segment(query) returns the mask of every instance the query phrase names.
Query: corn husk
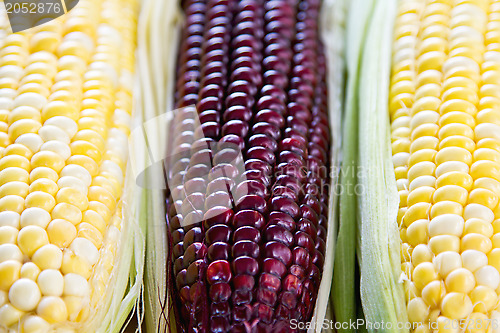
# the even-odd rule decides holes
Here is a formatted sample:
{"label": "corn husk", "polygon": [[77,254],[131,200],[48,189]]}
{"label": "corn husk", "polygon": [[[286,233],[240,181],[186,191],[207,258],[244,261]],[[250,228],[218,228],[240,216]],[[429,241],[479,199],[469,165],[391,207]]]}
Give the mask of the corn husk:
{"label": "corn husk", "polygon": [[398,323],[407,323],[407,317],[400,265],[400,246],[397,216],[399,202],[392,160],[390,141],[388,102],[393,26],[396,13],[397,0],[377,0],[369,25],[362,57],[358,96],[359,104],[359,163],[358,182],[361,192],[358,199],[360,257],[361,267],[361,299],[369,332],[378,332],[382,329],[375,326],[384,323],[383,332],[407,332],[403,327],[398,327]]}
{"label": "corn husk", "polygon": [[[357,175],[358,167],[357,163],[358,145],[358,91],[361,54],[367,30],[368,18],[373,8],[374,1],[354,0],[349,5],[347,23],[345,58],[347,74],[345,105],[343,121],[343,131],[342,164],[340,176],[339,211],[339,229],[335,257],[335,266],[332,293],[332,301],[334,305],[335,317],[338,322],[345,323],[355,322],[357,318],[356,314],[357,308],[356,290],[357,286],[355,273],[356,257],[356,231],[357,217],[356,210],[357,200],[356,196],[357,188]],[[349,325],[337,331],[341,332],[354,332],[353,327]]]}
{"label": "corn husk", "polygon": [[[139,23],[139,46],[138,57],[140,64],[142,95],[142,111],[143,122],[141,134],[145,136],[144,143],[147,147],[144,168],[144,178],[147,185],[143,195],[144,218],[147,222],[147,235],[145,277],[145,292],[146,325],[148,332],[176,332],[171,299],[168,294],[166,277],[168,252],[163,188],[157,187],[158,180],[163,178],[163,169],[151,166],[166,158],[167,143],[172,141],[167,129],[171,127],[173,103],[175,70],[179,32],[183,19],[181,12],[174,1],[145,0],[144,8]],[[337,199],[335,192],[338,176],[338,164],[341,140],[340,131],[343,90],[343,16],[345,0],[326,0],[323,6],[321,22],[323,26],[322,35],[326,48],[329,72],[328,79],[329,88],[330,118],[333,142],[331,158],[332,167],[330,193],[330,215],[328,223],[328,235],[326,246],[325,267],[309,332],[331,332],[330,326],[322,331],[322,325],[326,319],[329,323],[333,316],[329,303],[335,245],[335,237],[337,230]]]}

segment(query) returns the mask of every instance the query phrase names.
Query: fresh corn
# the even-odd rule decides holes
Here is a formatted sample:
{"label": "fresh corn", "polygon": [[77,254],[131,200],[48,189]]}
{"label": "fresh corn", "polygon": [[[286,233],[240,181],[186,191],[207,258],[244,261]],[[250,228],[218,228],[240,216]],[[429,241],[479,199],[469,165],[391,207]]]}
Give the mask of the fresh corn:
{"label": "fresh corn", "polygon": [[[500,282],[500,251],[498,239],[500,172],[500,97],[499,93],[500,49],[498,45],[500,1],[469,1],[465,0],[433,1],[410,0],[377,4],[379,18],[383,8],[390,13],[395,13],[392,30],[393,40],[389,90],[380,94],[380,99],[387,97],[388,104],[377,109],[379,116],[386,110],[390,123],[390,139],[393,168],[387,169],[385,177],[395,179],[387,182],[389,191],[397,191],[398,206],[387,215],[396,219],[399,231],[400,253],[388,252],[394,258],[400,255],[401,267],[399,280],[395,269],[393,276],[386,276],[395,283],[404,286],[406,311],[395,310],[407,314],[409,332],[495,332],[499,320],[498,298]],[[369,316],[378,316],[373,297],[367,290],[365,301],[365,312]],[[388,273],[394,270],[387,266],[367,266],[365,279],[379,269]],[[383,145],[388,143],[383,124],[377,138]],[[368,101],[375,90],[370,87],[361,89]],[[368,223],[383,223],[366,218],[362,223],[362,228],[372,228]],[[388,290],[396,300],[400,292],[399,286]],[[361,144],[373,139],[373,130],[365,141],[360,134]],[[373,155],[365,159],[364,167],[368,167]],[[363,196],[366,204],[369,208],[369,196]],[[366,59],[365,68],[374,67]],[[370,175],[362,179],[370,184]],[[383,147],[380,156],[386,156]],[[390,74],[382,70],[380,75]],[[392,17],[386,27],[391,26]]]}
{"label": "fresh corn", "polygon": [[318,30],[320,1],[303,0],[296,3],[282,0],[257,1],[249,0],[206,1],[188,0],[182,4],[187,19],[181,35],[175,98],[177,111],[171,130],[173,134],[166,165],[168,185],[167,214],[170,249],[168,272],[178,331],[244,332],[251,330],[269,331],[275,329],[285,332],[290,331],[290,320],[309,322],[313,312],[323,269],[326,245],[329,195],[330,135],[327,106],[326,61]]}
{"label": "fresh corn", "polygon": [[[120,304],[126,285],[120,284],[113,292],[109,284],[117,281],[117,268],[122,266],[120,256],[122,234],[130,230],[124,216],[123,189],[128,158],[128,139],[132,107],[132,81],[134,69],[135,34],[138,3],[133,0],[81,0],[77,6],[62,17],[21,33],[10,33],[4,28],[0,42],[0,332],[110,332],[115,330],[113,319],[103,318],[115,315],[110,306],[114,291],[118,294]],[[124,263],[127,273],[130,266],[129,257]]]}

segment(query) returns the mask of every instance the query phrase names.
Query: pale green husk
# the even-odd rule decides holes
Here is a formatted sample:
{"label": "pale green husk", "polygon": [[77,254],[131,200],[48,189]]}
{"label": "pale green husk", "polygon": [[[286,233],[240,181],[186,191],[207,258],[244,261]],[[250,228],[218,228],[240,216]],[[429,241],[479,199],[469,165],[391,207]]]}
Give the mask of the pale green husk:
{"label": "pale green husk", "polygon": [[[357,202],[356,195],[358,142],[357,138],[358,132],[358,92],[360,60],[369,16],[372,11],[374,1],[356,0],[349,3],[348,12],[343,14],[348,16],[345,40],[346,48],[345,52],[347,76],[343,129],[342,166],[340,175],[339,216],[340,222],[335,257],[335,265],[332,295],[336,320],[341,323],[356,322],[356,309],[357,309],[355,273],[356,257],[356,226],[357,220],[356,208]],[[349,324],[345,329],[340,328],[337,332],[354,332],[353,328]]]}
{"label": "pale green husk", "polygon": [[368,332],[407,332],[402,328],[397,326],[408,322],[407,317],[400,265],[400,243],[397,222],[399,199],[396,186],[390,142],[388,98],[393,29],[397,6],[397,0],[378,0],[375,5],[362,55],[361,72],[359,85],[359,167],[358,180],[362,193],[358,198],[359,226],[361,269],[361,298],[367,324],[380,325],[385,322],[384,328],[367,325]]}
{"label": "pale green husk", "polygon": [[168,331],[167,322],[175,326],[175,320],[169,319],[170,300],[167,296],[166,266],[169,253],[167,244],[163,187],[157,185],[164,177],[161,169],[150,166],[161,163],[166,153],[166,144],[169,140],[167,128],[169,112],[172,108],[173,84],[172,80],[175,76],[175,59],[177,54],[179,13],[176,1],[145,0],[139,22],[138,30],[139,34],[138,57],[140,64],[140,82],[142,93],[142,117],[141,122],[138,126],[137,136],[148,149],[144,153],[144,163],[136,172],[144,172],[143,207],[143,218],[147,226],[146,260],[145,267],[145,291],[144,302],[146,314],[146,332],[164,332]]}

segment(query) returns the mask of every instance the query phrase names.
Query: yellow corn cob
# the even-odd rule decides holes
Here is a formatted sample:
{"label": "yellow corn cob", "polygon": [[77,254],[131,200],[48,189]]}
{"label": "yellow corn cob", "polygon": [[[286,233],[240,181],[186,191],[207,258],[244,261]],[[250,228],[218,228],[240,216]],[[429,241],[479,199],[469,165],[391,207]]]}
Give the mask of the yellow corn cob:
{"label": "yellow corn cob", "polygon": [[121,195],[127,161],[127,141],[132,105],[132,79],[134,60],[137,0],[82,0],[74,9],[62,17],[21,33],[8,33],[6,25],[2,24],[0,44],[0,332],[47,332],[60,329],[65,332],[91,332],[87,325],[106,304],[104,297],[112,287],[108,285],[117,256],[116,250],[122,227]]}
{"label": "yellow corn cob", "polygon": [[416,332],[459,332],[462,327],[468,332],[491,332],[495,320],[500,318],[498,299],[500,288],[500,209],[498,205],[500,193],[500,1],[468,0],[429,1],[409,0],[400,2],[398,17],[395,22],[389,109],[390,113],[393,160],[400,200],[398,223],[400,227],[402,271],[406,274],[405,288],[408,316]]}

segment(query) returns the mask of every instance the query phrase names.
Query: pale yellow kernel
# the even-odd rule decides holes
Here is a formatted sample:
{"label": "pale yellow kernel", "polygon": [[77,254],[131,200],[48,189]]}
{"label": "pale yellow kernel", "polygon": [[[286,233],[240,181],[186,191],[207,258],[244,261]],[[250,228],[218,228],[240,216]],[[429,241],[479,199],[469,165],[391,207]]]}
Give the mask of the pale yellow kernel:
{"label": "pale yellow kernel", "polygon": [[77,231],[75,227],[71,222],[61,219],[55,219],[47,226],[47,233],[51,243],[56,245],[61,248],[66,248],[75,238],[77,234]]}
{"label": "pale yellow kernel", "polygon": [[443,315],[451,319],[460,319],[465,318],[472,313],[473,306],[469,296],[462,293],[451,292],[445,295],[441,303],[441,310]]}
{"label": "pale yellow kernel", "polygon": [[437,152],[435,150],[431,149],[421,149],[411,154],[408,160],[408,167],[412,168],[411,167],[421,162],[426,161],[433,161],[435,156]]}
{"label": "pale yellow kernel", "polygon": [[442,102],[439,98],[434,97],[430,96],[426,96],[416,101],[415,102],[411,110],[411,114],[409,115],[413,116],[423,111],[438,111]]}
{"label": "pale yellow kernel", "polygon": [[450,235],[438,235],[433,237],[429,241],[429,246],[431,250],[434,254],[438,254],[447,251],[453,251],[458,252],[460,249],[460,238],[456,236]]}
{"label": "pale yellow kernel", "polygon": [[494,233],[493,227],[490,223],[486,223],[486,221],[476,218],[471,218],[466,221],[464,231],[465,234],[474,233],[481,234],[485,236],[486,237],[491,238],[493,235],[493,231]]}
{"label": "pale yellow kernel", "polygon": [[39,167],[37,168],[33,168],[29,175],[30,182],[32,183],[39,179],[46,178],[56,183],[59,177],[57,173],[57,172],[50,168],[44,167]]}
{"label": "pale yellow kernel", "polygon": [[84,258],[75,254],[70,250],[66,249],[63,254],[63,261],[61,271],[64,274],[75,273],[81,276],[86,279],[90,279],[92,268],[88,261]]}
{"label": "pale yellow kernel", "polygon": [[475,189],[470,192],[469,197],[468,203],[474,203],[483,205],[487,207],[492,210],[493,210],[497,207],[498,203],[499,200],[497,195],[491,191],[490,191],[486,189]]}
{"label": "pale yellow kernel", "polygon": [[2,198],[9,195],[15,195],[24,198],[26,197],[29,191],[29,187],[27,183],[17,181],[13,181],[0,186],[0,198]]}
{"label": "pale yellow kernel", "polygon": [[408,170],[408,179],[410,183],[414,180],[422,176],[433,176],[436,168],[436,165],[432,162],[428,161],[424,161],[424,162],[417,163]]}
{"label": "pale yellow kernel", "polygon": [[458,186],[468,191],[472,188],[473,183],[473,179],[469,174],[461,172],[455,171],[451,171],[453,172],[448,172],[440,176],[436,180],[436,187],[441,188],[454,185]]}
{"label": "pale yellow kernel", "polygon": [[468,194],[467,190],[462,187],[455,185],[446,185],[435,190],[433,197],[433,202],[435,203],[445,201],[452,201],[464,205],[467,203]]}
{"label": "pale yellow kernel", "polygon": [[429,306],[425,303],[423,299],[419,297],[415,297],[417,298],[414,298],[409,301],[407,306],[408,316],[409,321],[414,323],[421,322],[423,323],[428,317],[429,313]]}
{"label": "pale yellow kernel", "polygon": [[[426,244],[418,244],[413,250],[411,256],[411,260],[413,265],[416,266],[423,262],[431,262],[433,255],[429,248]],[[417,221],[413,223],[417,223],[419,221]]]}
{"label": "pale yellow kernel", "polygon": [[419,126],[411,132],[411,136],[410,137],[412,141],[414,141],[418,138],[426,136],[432,136],[437,137],[438,132],[440,127],[436,124],[427,123],[429,124],[423,124]]}
{"label": "pale yellow kernel", "polygon": [[411,207],[412,206],[418,203],[422,202],[427,203],[431,202],[432,197],[435,190],[433,187],[427,186],[421,186],[410,192],[407,199],[407,205]]}
{"label": "pale yellow kernel", "polygon": [[[57,203],[65,203],[70,204],[75,206],[82,211],[86,210],[88,206],[88,199],[78,190],[74,188],[69,187],[65,187],[60,189],[57,193],[56,197]],[[89,197],[90,199],[90,194]]]}
{"label": "pale yellow kernel", "polygon": [[449,214],[462,215],[464,210],[464,206],[456,202],[450,201],[441,201],[436,203],[432,206],[432,207],[430,211],[430,217],[431,219],[437,216],[445,214]]}
{"label": "pale yellow kernel", "polygon": [[20,196],[14,195],[8,195],[0,199],[0,212],[7,211],[12,211],[17,213],[21,213],[24,209],[24,200],[25,199]]}
{"label": "pale yellow kernel", "polygon": [[464,235],[461,241],[460,247],[461,251],[470,250],[468,249],[476,250],[480,251],[484,253],[488,253],[492,247],[492,243],[490,239],[480,234],[471,233],[471,234]]}
{"label": "pale yellow kernel", "polygon": [[476,143],[478,149],[483,148],[488,148],[496,150],[496,151],[500,151],[500,144],[498,141],[498,140],[491,138],[483,138]]}
{"label": "pale yellow kernel", "polygon": [[429,223],[429,236],[432,237],[440,235],[453,235],[459,237],[461,236],[463,231],[464,225],[464,220],[461,216],[452,214],[444,214],[433,218]]}
{"label": "pale yellow kernel", "polygon": [[93,226],[103,234],[106,228],[106,222],[102,216],[98,213],[95,211],[90,209],[84,212],[82,222],[86,222],[92,225]]}
{"label": "pale yellow kernel", "polygon": [[37,281],[37,279],[41,271],[39,267],[35,264],[32,262],[27,262],[22,265],[20,272],[20,277],[23,278],[30,279],[34,281]]}
{"label": "pale yellow kernel", "polygon": [[457,111],[464,112],[474,117],[477,113],[477,109],[474,104],[465,100],[461,99],[453,99],[455,100],[450,100],[443,102],[439,108],[439,111],[441,115],[443,115],[449,112],[455,112]]}
{"label": "pale yellow kernel", "polygon": [[439,140],[437,138],[433,137],[421,137],[410,143],[409,152],[412,153],[422,149],[430,149],[435,150],[437,149],[439,144]]}
{"label": "pale yellow kernel", "polygon": [[468,270],[464,268],[458,268],[448,274],[445,281],[446,289],[449,292],[456,292],[468,294],[475,286],[475,279],[473,274]]}
{"label": "pale yellow kernel", "polygon": [[41,123],[38,121],[30,119],[21,119],[14,122],[14,123],[9,126],[9,137],[12,142],[16,140],[17,138],[23,134],[30,133],[37,133],[38,131],[41,127]]}
{"label": "pale yellow kernel", "polygon": [[37,314],[50,323],[59,323],[67,320],[68,314],[66,306],[64,302],[60,297],[52,296],[46,296],[41,299],[36,310]]}
{"label": "pale yellow kernel", "polygon": [[441,141],[439,145],[439,149],[441,150],[448,147],[456,147],[465,149],[472,153],[476,150],[476,146],[475,142],[471,139],[465,136],[457,135],[453,135],[447,137]]}
{"label": "pale yellow kernel", "polygon": [[58,190],[58,188],[57,184],[53,181],[49,179],[45,178],[40,178],[31,183],[29,187],[29,191],[30,193],[38,191],[41,191],[50,194],[51,196],[55,196]]}
{"label": "pale yellow kernel", "polygon": [[59,173],[65,165],[64,159],[58,154],[51,151],[40,151],[33,155],[31,160],[31,164],[33,168],[40,167],[46,167],[50,168]]}
{"label": "pale yellow kernel", "polygon": [[0,290],[7,291],[7,293],[9,289],[14,282],[19,279],[21,266],[20,262],[16,260],[7,260],[0,263]]}
{"label": "pale yellow kernel", "polygon": [[58,203],[54,208],[51,213],[53,219],[63,219],[68,221],[75,225],[81,222],[83,217],[82,212],[79,208],[72,204],[66,203]]}
{"label": "pale yellow kernel", "polygon": [[471,301],[474,306],[474,312],[480,312],[485,313],[491,311],[495,306],[497,302],[497,296],[496,291],[488,287],[479,285],[471,291],[470,296]]}
{"label": "pale yellow kernel", "polygon": [[107,206],[100,202],[96,201],[89,201],[89,203],[88,210],[92,210],[96,212],[100,216],[105,220],[103,221],[108,221],[111,219],[112,213]]}
{"label": "pale yellow kernel", "polygon": [[421,291],[428,283],[437,279],[438,275],[435,269],[433,264],[429,262],[422,262],[414,268],[412,276],[414,282],[416,286]]}
{"label": "pale yellow kernel", "polygon": [[426,219],[429,215],[429,211],[431,207],[430,203],[421,202],[414,205],[408,208],[403,218],[403,222],[406,227],[410,225],[415,221],[421,219]]}
{"label": "pale yellow kernel", "polygon": [[62,252],[60,248],[53,244],[47,244],[39,249],[35,252],[32,258],[33,262],[42,270],[49,269],[60,269],[62,262]]}
{"label": "pale yellow kernel", "polygon": [[422,293],[422,298],[426,304],[433,308],[438,306],[442,298],[446,293],[446,289],[443,282],[438,280],[430,282],[427,286],[423,288]]}
{"label": "pale yellow kernel", "polygon": [[43,209],[50,213],[54,207],[56,203],[54,197],[48,193],[40,191],[29,193],[25,200],[25,206],[26,208],[33,207],[38,207]]}
{"label": "pale yellow kernel", "polygon": [[98,249],[102,246],[103,238],[102,233],[95,227],[92,224],[83,222],[78,225],[77,228],[78,233],[78,237],[82,237],[92,242],[96,247]]}
{"label": "pale yellow kernel", "polygon": [[74,155],[69,158],[66,162],[68,165],[71,164],[79,165],[88,171],[93,178],[97,175],[99,168],[96,162],[87,156],[81,155]]}
{"label": "pale yellow kernel", "polygon": [[[21,319],[23,315],[23,312],[15,308],[15,307],[8,303],[0,307],[0,325],[2,325],[6,327],[13,325]],[[6,330],[2,332],[7,332]]]}

